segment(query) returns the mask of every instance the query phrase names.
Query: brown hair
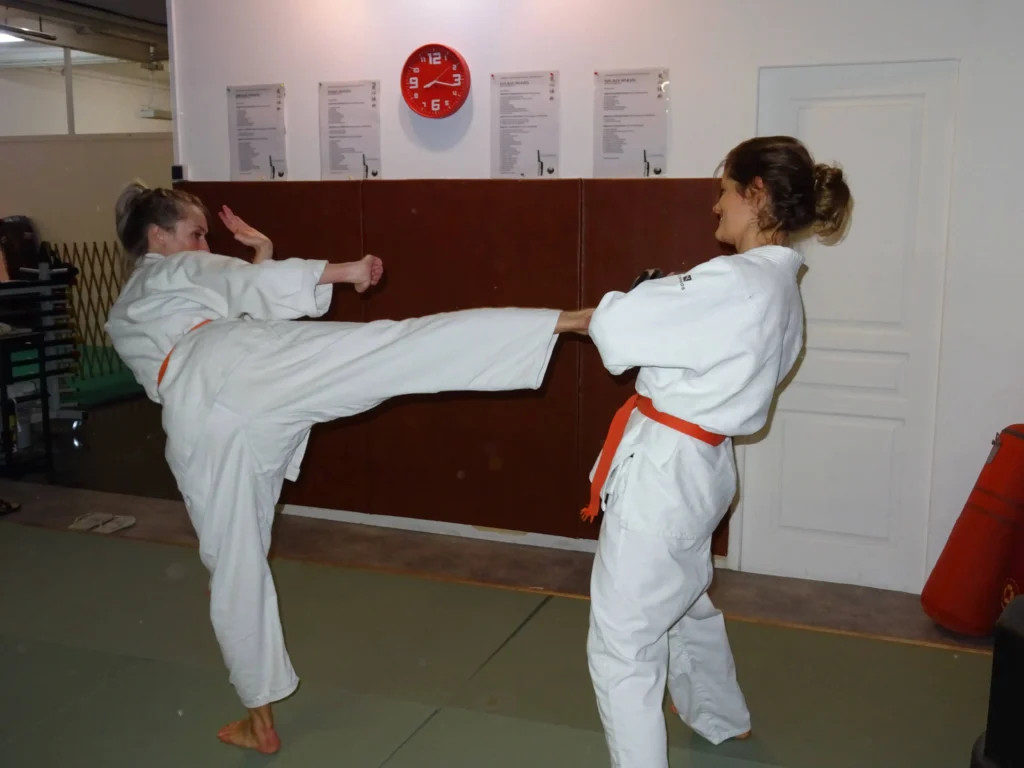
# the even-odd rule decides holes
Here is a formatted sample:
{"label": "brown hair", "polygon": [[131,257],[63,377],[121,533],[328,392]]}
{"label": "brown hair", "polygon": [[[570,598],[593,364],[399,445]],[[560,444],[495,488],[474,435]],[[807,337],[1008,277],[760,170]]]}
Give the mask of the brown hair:
{"label": "brown hair", "polygon": [[186,215],[190,206],[197,208],[209,219],[207,208],[198,197],[182,190],[160,188],[150,189],[137,180],[125,187],[116,202],[115,213],[117,235],[127,254],[137,258],[145,254],[148,247],[148,230],[152,224],[169,231]]}
{"label": "brown hair", "polygon": [[806,147],[796,138],[784,136],[750,138],[730,151],[723,164],[726,176],[738,183],[741,192],[747,192],[759,178],[768,198],[761,212],[759,224],[763,230],[776,230],[788,234],[801,232],[810,229],[821,237],[830,237],[843,229],[850,213],[851,193],[840,167],[815,163]]}

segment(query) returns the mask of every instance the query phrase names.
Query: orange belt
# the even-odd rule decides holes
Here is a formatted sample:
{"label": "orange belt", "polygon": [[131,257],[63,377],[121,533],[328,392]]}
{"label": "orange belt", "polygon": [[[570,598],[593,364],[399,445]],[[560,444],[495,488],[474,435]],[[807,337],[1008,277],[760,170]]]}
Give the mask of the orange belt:
{"label": "orange belt", "polygon": [[665,426],[714,446],[720,445],[725,440],[725,436],[711,433],[696,425],[656,410],[651,399],[635,393],[616,413],[611,423],[591,485],[591,494],[588,506],[581,511],[581,519],[592,523],[599,513],[601,493],[610,471],[612,461],[623,437],[628,420],[634,409],[638,410],[646,417]]}
{"label": "orange belt", "polygon": [[[164,359],[158,373],[157,386],[159,387],[166,373],[172,353],[174,349],[173,346],[171,350]],[[188,332],[191,332],[211,322],[211,320],[207,319],[192,327]]]}

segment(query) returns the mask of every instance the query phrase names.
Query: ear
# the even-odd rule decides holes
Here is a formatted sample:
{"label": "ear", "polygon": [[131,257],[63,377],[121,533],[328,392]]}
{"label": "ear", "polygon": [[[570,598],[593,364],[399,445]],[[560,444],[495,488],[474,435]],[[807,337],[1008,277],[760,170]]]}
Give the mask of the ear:
{"label": "ear", "polygon": [[746,192],[746,196],[754,206],[756,210],[761,211],[767,203],[768,197],[765,185],[761,177],[755,177],[748,186]]}
{"label": "ear", "polygon": [[762,177],[758,176],[752,180],[747,189],[748,194],[754,197],[763,197],[765,193],[765,186]]}
{"label": "ear", "polygon": [[150,243],[155,240],[162,241],[166,239],[167,235],[166,231],[155,224],[150,224],[147,230],[147,238]]}

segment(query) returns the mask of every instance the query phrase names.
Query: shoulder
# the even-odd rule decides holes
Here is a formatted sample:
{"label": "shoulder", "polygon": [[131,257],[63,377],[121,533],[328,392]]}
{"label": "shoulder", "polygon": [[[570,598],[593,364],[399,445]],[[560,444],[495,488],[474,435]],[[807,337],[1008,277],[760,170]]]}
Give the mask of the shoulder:
{"label": "shoulder", "polygon": [[756,275],[741,256],[731,255],[721,255],[695,266],[687,272],[668,279],[677,279],[683,289],[693,288],[702,291],[737,293],[746,292],[756,283]]}
{"label": "shoulder", "polygon": [[170,263],[196,262],[203,263],[212,263],[233,262],[246,263],[244,261],[227,256],[206,251],[185,251],[165,257],[163,257],[163,261]]}
{"label": "shoulder", "polygon": [[187,251],[164,257],[157,257],[162,268],[173,271],[183,270],[190,273],[198,270],[219,269],[228,269],[247,266],[248,262],[227,256],[204,251]]}
{"label": "shoulder", "polygon": [[788,293],[796,287],[799,270],[803,262],[802,257],[792,249],[775,246],[756,249],[731,257],[735,262],[735,267],[747,281],[757,284],[762,291]]}

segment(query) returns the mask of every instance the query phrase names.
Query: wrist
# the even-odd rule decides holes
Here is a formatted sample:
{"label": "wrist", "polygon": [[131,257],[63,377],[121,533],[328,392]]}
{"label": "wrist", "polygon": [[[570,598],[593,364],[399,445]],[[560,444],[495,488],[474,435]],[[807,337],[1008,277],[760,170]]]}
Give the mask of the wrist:
{"label": "wrist", "polygon": [[573,311],[564,311],[560,313],[556,326],[555,333],[586,333],[589,327],[590,318],[594,310],[588,309]]}

